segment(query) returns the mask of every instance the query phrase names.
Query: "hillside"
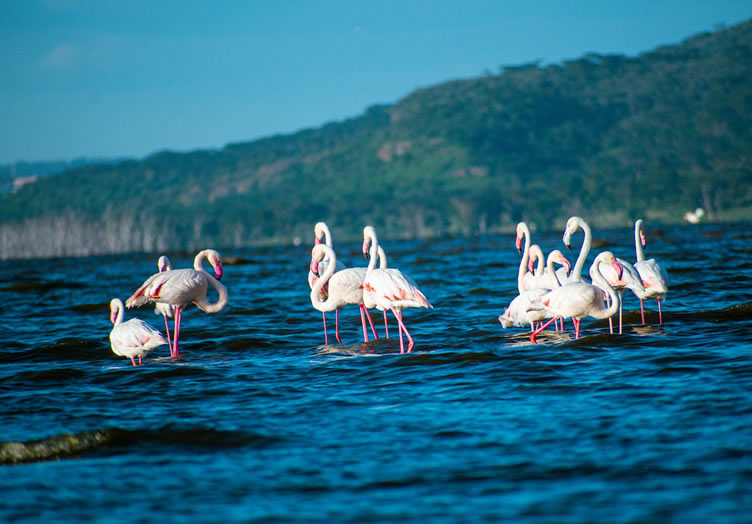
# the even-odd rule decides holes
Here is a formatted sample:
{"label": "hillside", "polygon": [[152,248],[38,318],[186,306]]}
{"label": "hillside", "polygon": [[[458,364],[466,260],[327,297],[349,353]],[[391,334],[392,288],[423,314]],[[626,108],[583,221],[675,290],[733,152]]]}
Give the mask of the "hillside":
{"label": "hillside", "polygon": [[504,68],[497,74],[449,82],[415,91],[393,105],[372,107],[356,118],[289,135],[183,154],[161,152],[142,160],[80,167],[24,187],[16,194],[3,196],[0,211],[0,257],[15,257],[192,249],[208,245],[223,247],[290,241],[295,236],[310,238],[315,221],[326,220],[355,239],[366,223],[374,224],[384,237],[468,234],[511,228],[520,218],[558,227],[571,214],[581,214],[597,225],[623,224],[639,216],[655,221],[677,221],[685,211],[704,205],[712,220],[752,216],[752,20],[730,28],[695,36],[675,46],[665,46],[635,57],[592,54],[556,65],[530,64]]}

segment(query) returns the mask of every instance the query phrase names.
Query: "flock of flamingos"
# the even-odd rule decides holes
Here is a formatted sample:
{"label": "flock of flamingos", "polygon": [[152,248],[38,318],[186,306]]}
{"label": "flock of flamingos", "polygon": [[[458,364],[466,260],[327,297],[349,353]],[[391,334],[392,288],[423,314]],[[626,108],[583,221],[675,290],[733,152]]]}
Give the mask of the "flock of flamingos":
{"label": "flock of flamingos", "polygon": [[[643,299],[654,298],[658,301],[659,324],[662,323],[661,301],[668,291],[668,278],[664,269],[653,259],[645,259],[643,247],[647,244],[642,219],[635,222],[635,245],[637,261],[633,264],[616,257],[609,251],[600,252],[589,269],[592,285],[582,279],[581,273],[592,244],[591,229],[583,219],[575,216],[568,220],[563,238],[564,243],[569,249],[572,235],[582,228],[584,239],[574,268],[559,250],[553,250],[546,259],[539,246],[531,244],[530,228],[522,221],[516,228],[516,247],[522,254],[518,274],[518,294],[498,319],[504,328],[512,326],[531,327],[530,340],[535,343],[538,334],[554,322],[557,330],[564,330],[564,318],[572,318],[575,330],[575,338],[579,338],[581,318],[609,319],[619,312],[619,333],[622,333],[622,293],[628,289],[639,298],[643,325],[645,321]],[[158,263],[159,271],[148,278],[124,304],[119,298],[112,299],[110,306],[113,328],[110,334],[111,348],[116,355],[129,357],[134,366],[152,349],[167,344],[173,357],[179,355],[180,324],[183,310],[192,303],[207,314],[223,311],[228,302],[227,288],[219,282],[223,274],[222,259],[217,251],[208,248],[195,256],[193,269],[172,269],[167,256],[160,256]],[[400,271],[387,266],[387,260],[373,227],[364,227],[363,253],[369,260],[368,267],[347,268],[336,258],[327,224],[320,222],[314,226],[315,241],[308,277],[311,301],[314,308],[322,312],[325,344],[329,343],[326,313],[335,311],[335,335],[339,344],[339,309],[349,304],[359,305],[364,341],[368,342],[367,320],[374,338],[379,339],[369,309],[383,310],[385,334],[389,338],[387,310],[397,319],[401,353],[405,352],[403,333],[408,340],[407,353],[415,344],[403,321],[402,310],[407,307],[433,307],[414,281]],[[164,316],[167,339],[157,330],[138,318],[123,322],[125,307],[140,306],[155,302],[157,312]],[[220,294],[216,302],[208,302],[207,291],[210,284]],[[213,267],[214,276],[203,269],[205,260]],[[170,336],[168,317],[174,317],[173,332]]]}

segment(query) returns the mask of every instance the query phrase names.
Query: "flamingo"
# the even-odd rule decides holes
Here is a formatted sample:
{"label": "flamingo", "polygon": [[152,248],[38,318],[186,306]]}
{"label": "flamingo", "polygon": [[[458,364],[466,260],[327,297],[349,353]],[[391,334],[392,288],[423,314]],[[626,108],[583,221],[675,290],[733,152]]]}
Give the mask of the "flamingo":
{"label": "flamingo", "polygon": [[[610,251],[604,251],[597,256],[590,270],[590,276],[597,285],[587,284],[583,282],[571,282],[556,289],[537,299],[539,303],[553,318],[529,335],[531,342],[536,343],[536,336],[552,322],[558,318],[571,317],[575,326],[575,339],[579,338],[581,319],[588,316],[600,319],[610,318],[617,312],[620,306],[620,298],[604,278],[599,267],[601,263],[607,263],[613,265],[618,275],[621,273],[621,266]],[[612,301],[609,307],[605,307],[603,293],[604,288]]]}
{"label": "flamingo", "polygon": [[656,298],[658,303],[659,315],[659,325],[662,325],[662,319],[661,300],[667,295],[669,278],[664,268],[657,263],[654,258],[646,259],[642,248],[646,245],[646,239],[643,227],[643,223],[642,219],[638,219],[635,223],[635,246],[637,262],[633,265],[639,274],[644,286],[644,293],[637,295],[640,300],[642,323],[645,324],[643,304],[643,299],[648,298]]}
{"label": "flamingo", "polygon": [[136,364],[135,357],[138,357],[139,366],[142,362],[142,356],[158,346],[169,343],[164,339],[161,333],[142,320],[134,318],[124,322],[124,304],[119,298],[113,298],[110,303],[110,320],[114,325],[109,336],[112,350],[116,355],[129,357],[134,367]]}
{"label": "flamingo", "polygon": [[[156,303],[155,314],[162,314],[165,322],[168,345],[172,352],[172,345],[169,328],[168,317],[172,318],[174,309],[171,305],[163,303]],[[160,272],[172,270],[171,264],[167,256],[163,255],[158,259],[158,268]]]}
{"label": "flamingo", "polygon": [[406,307],[422,307],[429,308],[433,307],[422,292],[418,288],[414,281],[396,269],[376,269],[376,257],[379,245],[377,236],[372,226],[365,226],[364,231],[363,254],[370,257],[365,279],[363,283],[363,300],[366,308],[374,307],[383,311],[390,310],[396,318],[399,328],[401,353],[404,353],[403,330],[408,339],[408,354],[414,346],[414,341],[404,324],[402,317],[402,309]]}
{"label": "flamingo", "polygon": [[[518,290],[521,295],[527,287],[531,289],[535,287],[535,277],[532,271],[528,272],[527,269],[531,244],[531,239],[528,225],[524,222],[519,222],[516,227],[516,235],[515,244],[518,251],[522,253],[522,258],[520,264],[521,277],[518,274]],[[522,241],[523,237],[525,240],[524,250],[522,250]]]}
{"label": "flamingo", "polygon": [[[547,288],[543,287],[528,289],[513,299],[509,306],[505,310],[504,314],[499,316],[498,320],[505,329],[513,325],[522,326],[530,324],[531,332],[534,331],[534,324],[548,318],[546,311],[540,308],[536,303],[536,299],[548,293],[553,289],[560,287],[560,283],[554,269],[554,263],[558,263],[564,266],[567,270],[570,266],[569,262],[559,250],[554,250],[549,255],[547,259],[547,268],[550,272],[551,278],[551,286]],[[530,249],[534,253],[538,251],[542,260],[542,253],[537,245],[533,245]]]}
{"label": "flamingo", "polygon": [[[312,250],[311,273],[322,275],[314,282],[310,295],[312,304],[315,308],[323,313],[334,310],[338,312],[339,308],[351,304],[359,305],[363,330],[364,342],[369,342],[365,320],[368,317],[374,337],[378,339],[373,323],[363,304],[363,284],[366,272],[366,268],[357,268],[343,269],[335,272],[337,260],[334,250],[325,244],[317,244]],[[323,274],[318,266],[323,259],[329,261]],[[322,300],[322,295],[321,291],[324,286],[328,288],[326,300]],[[335,332],[337,341],[341,344],[337,323]],[[328,336],[325,322],[325,342],[328,346]]]}
{"label": "flamingo", "polygon": [[[634,266],[629,262],[623,259],[616,257],[623,270],[619,276],[612,265],[602,265],[601,269],[601,273],[618,295],[620,299],[619,316],[619,334],[622,334],[623,317],[622,310],[624,290],[629,289],[639,298],[640,294],[644,293],[644,287],[638,272]],[[612,334],[613,332],[611,318],[609,318],[609,325]]]}
{"label": "flamingo", "polygon": [[[174,306],[174,337],[171,356],[179,356],[179,336],[182,312],[190,303],[194,303],[200,309],[207,313],[216,313],[223,310],[228,302],[228,295],[227,288],[218,281],[223,276],[222,260],[220,254],[211,248],[200,252],[195,256],[193,269],[185,269],[171,270],[157,273],[148,278],[126,302],[127,307],[140,306],[148,302],[164,303]],[[218,300],[212,304],[207,298],[208,285],[214,287],[219,294]],[[204,260],[208,260],[214,269],[216,279],[203,269],[202,265]]]}
{"label": "flamingo", "polygon": [[[551,251],[546,259],[546,265],[544,268],[542,262],[544,258],[542,250],[536,243],[530,247],[530,263],[538,262],[538,266],[535,271],[535,287],[551,289],[560,286],[562,281],[566,282],[571,268],[571,264],[559,249]],[[554,270],[554,263],[561,264],[561,268]]]}
{"label": "flamingo", "polygon": [[[325,222],[317,222],[314,227],[315,245],[319,245],[322,241],[331,249],[333,245],[330,230]],[[314,273],[313,269],[309,269],[308,278],[309,287],[312,289],[316,281],[325,270],[330,262],[326,257],[318,263],[318,272]],[[324,302],[327,298],[327,289],[325,285],[320,288],[320,295],[319,300]],[[328,345],[328,339],[326,321],[326,312],[322,310],[322,316],[324,327],[326,344]],[[347,268],[341,261],[336,261],[335,266],[335,272]],[[338,308],[335,312],[336,332],[338,335]]]}
{"label": "flamingo", "polygon": [[581,273],[592,245],[592,233],[591,229],[585,220],[578,216],[572,216],[567,222],[563,238],[563,242],[568,249],[571,249],[571,237],[578,229],[582,229],[584,236],[583,242],[577,259],[575,265],[570,274],[567,282],[578,282],[582,281]]}

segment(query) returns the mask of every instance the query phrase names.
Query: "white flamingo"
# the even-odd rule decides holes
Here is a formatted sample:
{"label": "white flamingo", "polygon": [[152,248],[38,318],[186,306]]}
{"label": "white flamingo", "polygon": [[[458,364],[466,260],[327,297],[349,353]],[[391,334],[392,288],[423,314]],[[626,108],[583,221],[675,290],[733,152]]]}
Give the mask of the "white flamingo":
{"label": "white flamingo", "polygon": [[[519,222],[516,227],[516,233],[515,244],[518,251],[522,253],[522,258],[520,264],[521,278],[518,274],[518,291],[521,295],[527,289],[531,289],[535,287],[535,277],[533,272],[528,270],[528,266],[530,253],[531,241],[530,231],[528,225],[524,222]],[[525,241],[524,248],[522,250],[522,241],[523,237]]]}
{"label": "white flamingo", "polygon": [[[587,284],[583,282],[571,282],[556,289],[537,299],[541,306],[547,310],[551,319],[536,330],[530,336],[531,342],[536,343],[536,336],[552,322],[557,318],[572,318],[575,328],[575,338],[579,338],[581,318],[592,317],[598,319],[604,319],[613,316],[618,310],[620,306],[620,298],[604,278],[599,267],[601,263],[612,264],[617,272],[620,273],[620,265],[610,251],[604,251],[597,256],[590,270],[590,276],[597,285]],[[606,307],[604,300],[603,288],[612,301],[610,306]]]}
{"label": "white flamingo", "polygon": [[[312,249],[311,272],[320,275],[314,282],[310,295],[312,304],[315,308],[323,313],[334,310],[338,318],[338,309],[346,305],[352,304],[359,305],[363,330],[364,342],[368,342],[368,337],[365,319],[368,318],[375,338],[378,338],[369,314],[363,304],[363,284],[366,272],[366,268],[346,268],[335,272],[337,260],[334,250],[325,244],[318,244]],[[325,258],[329,262],[322,273],[319,265]],[[326,299],[322,300],[321,290],[325,285],[328,289]],[[324,323],[325,342],[328,346],[328,336],[326,323]],[[337,321],[335,334],[338,342],[341,344]]]}
{"label": "white flamingo", "polygon": [[[191,302],[207,313],[216,313],[223,310],[228,302],[228,295],[227,288],[218,281],[223,275],[222,260],[220,254],[211,248],[200,252],[195,256],[193,269],[176,269],[157,273],[148,278],[126,302],[127,307],[139,306],[148,303],[164,303],[174,306],[174,334],[171,356],[179,356],[179,337],[182,312]],[[207,290],[209,285],[215,288],[219,295],[218,301],[212,303],[207,300]],[[203,260],[208,260],[214,269],[216,279],[202,268]]]}
{"label": "white flamingo", "polygon": [[563,237],[563,242],[568,249],[571,249],[571,236],[580,228],[583,230],[584,238],[578,257],[572,270],[566,282],[578,282],[582,281],[581,273],[592,245],[592,233],[590,228],[585,220],[578,216],[573,216],[568,219]]}
{"label": "white flamingo", "polygon": [[642,248],[646,245],[646,237],[644,232],[642,219],[638,219],[635,223],[635,246],[637,262],[633,265],[639,274],[644,286],[644,293],[637,296],[640,300],[642,323],[645,324],[643,300],[647,298],[656,298],[658,303],[659,315],[659,325],[662,325],[662,315],[661,302],[665,297],[668,291],[669,278],[664,268],[657,263],[654,258],[646,259]]}
{"label": "white flamingo", "polygon": [[[323,239],[324,244],[333,249],[332,235],[326,223],[324,222],[317,222],[314,227],[314,235],[315,245],[319,245]],[[317,264],[318,271],[314,272],[311,264],[308,274],[308,279],[309,287],[312,289],[316,281],[318,280],[330,263],[329,259],[325,258]],[[320,295],[319,300],[324,302],[327,298],[327,287],[324,285],[320,287]],[[326,321],[326,312],[322,310],[322,316],[324,327],[326,344],[328,345],[328,339]],[[342,262],[337,260],[335,264],[335,272],[347,268]],[[338,333],[338,310],[335,311],[336,332]]]}
{"label": "white flamingo", "polygon": [[366,308],[374,307],[383,311],[390,310],[396,318],[399,328],[401,353],[404,353],[403,330],[409,341],[408,352],[414,347],[414,341],[404,324],[402,316],[402,309],[406,307],[433,307],[411,279],[395,269],[381,269],[375,267],[378,248],[378,239],[372,226],[365,226],[364,231],[363,254],[370,256],[366,277],[363,283],[363,300]]}
{"label": "white flamingo", "polygon": [[137,365],[135,360],[136,356],[141,365],[143,356],[156,347],[168,343],[164,338],[161,333],[142,320],[134,318],[124,322],[124,309],[123,302],[118,298],[113,298],[110,303],[110,320],[114,325],[109,336],[112,350],[116,355],[130,357],[133,367]]}
{"label": "white flamingo", "polygon": [[[535,324],[549,318],[547,312],[535,301],[540,297],[548,293],[553,289],[561,286],[554,270],[554,263],[562,264],[567,269],[570,263],[559,250],[553,250],[547,258],[547,267],[551,275],[551,287],[544,287],[528,289],[513,299],[503,314],[497,317],[503,328],[507,328],[513,325],[518,326],[525,326],[529,324],[532,332]],[[530,247],[530,251],[539,255],[542,260],[542,252],[536,244]],[[518,281],[521,277],[521,271],[518,275]]]}

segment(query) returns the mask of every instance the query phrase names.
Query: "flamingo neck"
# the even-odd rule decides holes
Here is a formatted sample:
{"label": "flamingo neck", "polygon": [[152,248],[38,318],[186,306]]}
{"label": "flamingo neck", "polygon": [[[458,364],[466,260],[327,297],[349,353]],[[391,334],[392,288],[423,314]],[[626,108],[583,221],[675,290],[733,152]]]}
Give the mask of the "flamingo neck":
{"label": "flamingo neck", "polygon": [[524,293],[526,289],[524,283],[524,275],[526,274],[529,257],[530,246],[531,242],[529,228],[525,225],[523,225],[523,234],[525,241],[522,257],[518,272],[518,290],[520,294]]}
{"label": "flamingo neck", "polygon": [[578,220],[578,226],[583,230],[584,236],[583,243],[572,273],[571,281],[577,282],[581,281],[581,273],[590,250],[592,242],[592,235],[591,230],[588,224],[582,220]]}
{"label": "flamingo neck", "polygon": [[378,239],[374,230],[370,226],[364,229],[364,253],[367,245],[370,243],[370,249],[368,250],[369,256],[369,263],[367,269],[367,274],[371,273],[376,267],[376,261],[380,247],[378,243]]}
{"label": "flamingo neck", "polygon": [[206,296],[200,297],[193,303],[203,311],[207,313],[215,313],[223,310],[227,305],[229,300],[227,288],[207,272],[201,269],[201,273],[206,277],[209,284],[218,292],[219,296],[217,302],[211,303]]}
{"label": "flamingo neck", "polygon": [[642,245],[641,233],[642,231],[642,219],[635,221],[635,233],[634,231],[635,239],[635,244],[636,258],[637,262],[645,261],[645,257]]}
{"label": "flamingo neck", "polygon": [[547,259],[547,263],[546,267],[553,277],[554,287],[560,287],[561,285],[555,270],[554,265],[554,261],[555,255],[554,253],[550,253]]}
{"label": "flamingo neck", "polygon": [[122,303],[119,299],[114,299],[111,304],[111,321],[115,326],[119,325],[123,322],[124,318],[124,307]]}
{"label": "flamingo neck", "polygon": [[324,256],[318,259],[328,258],[329,262],[326,266],[323,274],[315,282],[311,289],[310,296],[312,304],[317,310],[324,312],[334,309],[333,301],[335,299],[328,293],[325,301],[321,301],[320,297],[323,287],[329,280],[334,273],[337,261],[336,256],[332,248],[324,244],[319,244],[314,250],[324,251]]}
{"label": "flamingo neck", "polygon": [[381,246],[378,246],[378,251],[377,249],[378,254],[379,264],[379,269],[386,269],[388,268],[387,259],[384,251]]}
{"label": "flamingo neck", "polygon": [[590,316],[597,319],[602,319],[609,318],[618,312],[621,301],[620,297],[602,274],[600,270],[600,260],[596,259],[590,269],[590,275],[595,286],[602,290],[606,291],[610,298],[610,306],[607,308],[591,312]]}

